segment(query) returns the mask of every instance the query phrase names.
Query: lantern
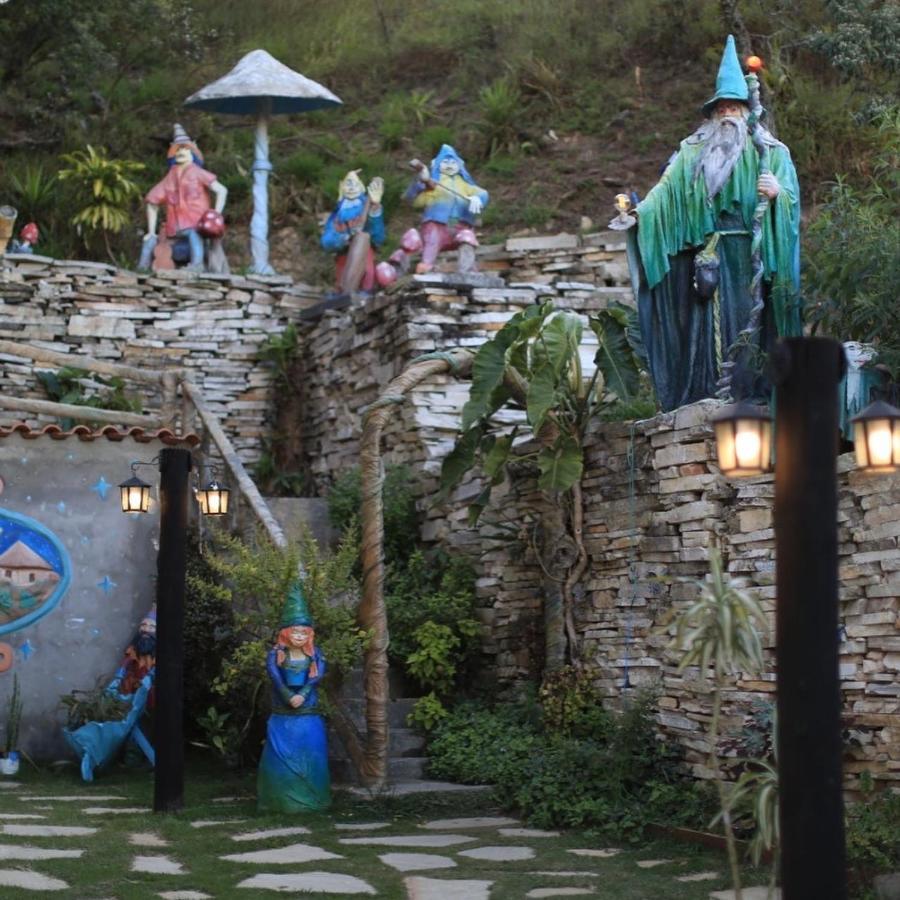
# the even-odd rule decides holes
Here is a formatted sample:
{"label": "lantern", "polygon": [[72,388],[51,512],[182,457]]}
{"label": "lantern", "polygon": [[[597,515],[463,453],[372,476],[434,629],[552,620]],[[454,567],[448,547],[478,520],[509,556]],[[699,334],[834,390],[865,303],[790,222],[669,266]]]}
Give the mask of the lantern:
{"label": "lantern", "polygon": [[122,511],[128,513],[148,513],[150,504],[150,485],[143,481],[133,473],[130,478],[119,485]]}
{"label": "lantern", "polygon": [[712,420],[715,431],[719,466],[723,474],[733,478],[760,475],[771,469],[772,423],[768,409],[742,402],[723,408]]}
{"label": "lantern", "polygon": [[884,401],[877,401],[872,403],[851,420],[854,426],[854,442],[857,464],[860,469],[870,472],[893,472],[900,464],[900,410]]}
{"label": "lantern", "polygon": [[229,490],[221,485],[215,478],[207,484],[205,488],[196,491],[196,496],[202,514],[208,516],[222,516],[227,514],[229,503]]}

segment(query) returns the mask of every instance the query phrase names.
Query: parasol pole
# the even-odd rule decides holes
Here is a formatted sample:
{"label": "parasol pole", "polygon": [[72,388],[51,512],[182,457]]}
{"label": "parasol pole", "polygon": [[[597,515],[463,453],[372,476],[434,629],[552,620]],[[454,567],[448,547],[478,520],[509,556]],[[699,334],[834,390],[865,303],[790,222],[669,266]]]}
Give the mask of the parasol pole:
{"label": "parasol pole", "polygon": [[268,123],[271,112],[272,102],[270,98],[263,98],[258,101],[258,114],[254,141],[253,184],[253,211],[250,226],[252,264],[251,273],[262,275],[274,275],[275,271],[269,263],[268,224],[268,174],[272,169],[269,157]]}

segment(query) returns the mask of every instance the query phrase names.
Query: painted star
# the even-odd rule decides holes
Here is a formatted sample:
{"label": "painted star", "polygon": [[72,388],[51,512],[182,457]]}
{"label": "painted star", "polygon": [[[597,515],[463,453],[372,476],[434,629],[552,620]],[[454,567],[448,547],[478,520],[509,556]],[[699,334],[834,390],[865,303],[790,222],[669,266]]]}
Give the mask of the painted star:
{"label": "painted star", "polygon": [[108,492],[112,486],[106,482],[104,477],[101,475],[96,484],[91,487],[91,490],[96,492],[101,500],[106,500]]}
{"label": "painted star", "polygon": [[21,646],[20,651],[26,662],[35,651],[35,648],[31,645],[30,640],[26,640]]}
{"label": "painted star", "polygon": [[64,501],[60,501],[56,507],[57,511],[61,514],[64,514],[66,511],[66,504]]}
{"label": "painted star", "polygon": [[117,587],[117,583],[111,580],[107,574],[102,580],[97,583],[97,585],[107,596]]}

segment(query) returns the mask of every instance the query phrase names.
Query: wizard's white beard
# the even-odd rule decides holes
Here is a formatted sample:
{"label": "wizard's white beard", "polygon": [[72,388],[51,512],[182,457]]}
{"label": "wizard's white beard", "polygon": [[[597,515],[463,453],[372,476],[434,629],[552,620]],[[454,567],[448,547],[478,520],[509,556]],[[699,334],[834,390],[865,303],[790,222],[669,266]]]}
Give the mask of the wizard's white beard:
{"label": "wizard's white beard", "polygon": [[701,126],[693,135],[703,141],[703,146],[694,168],[694,178],[703,175],[707,188],[707,197],[714,198],[729,178],[746,145],[748,129],[746,119],[741,116],[712,118]]}

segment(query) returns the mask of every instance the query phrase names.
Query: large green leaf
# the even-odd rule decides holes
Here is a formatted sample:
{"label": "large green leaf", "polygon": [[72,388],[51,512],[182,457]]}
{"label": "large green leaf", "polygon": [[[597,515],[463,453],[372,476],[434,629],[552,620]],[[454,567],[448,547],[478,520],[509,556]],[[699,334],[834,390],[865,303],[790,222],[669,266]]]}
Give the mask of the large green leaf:
{"label": "large green leaf", "polygon": [[538,485],[542,490],[555,491],[566,491],[581,479],[583,468],[583,452],[578,442],[569,435],[561,434],[553,446],[540,450],[537,460],[540,471]]}
{"label": "large green leaf", "polygon": [[542,328],[539,340],[547,355],[547,360],[557,376],[566,369],[573,354],[578,352],[578,347],[581,341],[582,333],[582,324],[580,318],[572,312],[561,312],[556,315]]}
{"label": "large green leaf", "polygon": [[514,435],[501,435],[496,438],[490,449],[483,457],[483,468],[486,475],[494,482],[500,475],[509,455]]}
{"label": "large green leaf", "polygon": [[527,414],[529,422],[536,434],[540,429],[548,412],[556,406],[557,402],[556,377],[550,365],[545,364],[535,372],[528,387],[527,402]]}
{"label": "large green leaf", "polygon": [[441,490],[445,492],[449,491],[459,483],[465,474],[473,468],[476,454],[483,434],[483,427],[479,424],[465,431],[458,440],[455,446],[443,461],[441,472]]}
{"label": "large green leaf", "polygon": [[490,413],[490,399],[493,392],[502,383],[506,364],[505,355],[505,346],[497,338],[480,346],[473,361],[470,397],[463,409],[461,428],[466,431],[479,419]]}
{"label": "large green leaf", "polygon": [[617,312],[608,311],[607,315],[592,317],[590,321],[591,327],[597,337],[599,346],[595,358],[595,363],[602,373],[607,389],[615,393],[619,400],[626,401],[632,399],[639,389],[639,372],[634,353],[629,344],[626,333],[626,325],[620,321],[621,315]]}

